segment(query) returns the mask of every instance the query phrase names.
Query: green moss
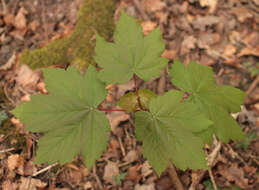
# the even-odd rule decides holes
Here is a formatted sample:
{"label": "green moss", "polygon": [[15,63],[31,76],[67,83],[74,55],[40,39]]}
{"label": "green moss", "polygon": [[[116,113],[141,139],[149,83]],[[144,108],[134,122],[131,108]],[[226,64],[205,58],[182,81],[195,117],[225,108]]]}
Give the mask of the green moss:
{"label": "green moss", "polygon": [[15,148],[16,150],[21,149],[25,150],[26,148],[26,141],[25,136],[19,133],[13,125],[10,120],[11,119],[6,119],[5,122],[4,120],[0,126],[0,135],[3,135],[4,137],[4,143],[9,147]]}
{"label": "green moss", "polygon": [[68,36],[62,39],[59,39],[53,42],[42,48],[33,50],[27,50],[21,55],[20,63],[29,65],[33,69],[52,65],[65,64],[76,64],[79,68],[83,68],[90,64],[94,63],[93,57],[95,44],[94,35],[96,32],[102,36],[107,39],[112,35],[114,28],[113,16],[115,9],[116,0],[84,0],[83,4],[79,12],[76,26],[74,32]]}

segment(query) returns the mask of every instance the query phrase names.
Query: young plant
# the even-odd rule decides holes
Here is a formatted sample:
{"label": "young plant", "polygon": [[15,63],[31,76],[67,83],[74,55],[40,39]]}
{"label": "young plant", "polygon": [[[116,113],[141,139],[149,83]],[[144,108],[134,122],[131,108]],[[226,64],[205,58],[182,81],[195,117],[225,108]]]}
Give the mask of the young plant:
{"label": "young plant", "polygon": [[[89,66],[85,75],[81,75],[75,68],[70,67],[66,70],[58,69],[43,69],[45,81],[49,95],[33,95],[30,102],[23,103],[11,112],[26,124],[27,130],[34,132],[42,132],[46,134],[40,139],[38,145],[38,149],[35,160],[36,163],[52,163],[59,162],[63,164],[69,162],[81,152],[86,165],[89,169],[106,149],[110,127],[104,111],[120,111],[133,112],[135,116],[135,128],[136,138],[143,143],[143,155],[159,175],[167,168],[169,161],[173,162],[175,166],[181,169],[207,169],[205,154],[203,150],[205,143],[210,143],[213,133],[223,142],[227,142],[231,139],[240,139],[245,136],[236,121],[231,117],[230,113],[238,112],[245,96],[243,92],[230,86],[217,86],[212,68],[192,62],[186,66],[176,60],[169,71],[173,84],[179,87],[181,91],[171,90],[159,97],[148,89],[139,90],[136,81],[136,76],[146,81],[159,76],[161,70],[166,67],[168,60],[160,57],[165,47],[159,27],[144,37],[142,31],[141,25],[132,18],[123,12],[115,30],[113,43],[107,42],[100,36],[96,34],[95,60],[99,66],[104,69],[97,71],[94,66]],[[136,91],[124,95],[118,103],[122,109],[103,109],[98,107],[107,96],[106,84],[124,83],[134,78]],[[186,91],[189,95],[187,99],[183,98]]]}

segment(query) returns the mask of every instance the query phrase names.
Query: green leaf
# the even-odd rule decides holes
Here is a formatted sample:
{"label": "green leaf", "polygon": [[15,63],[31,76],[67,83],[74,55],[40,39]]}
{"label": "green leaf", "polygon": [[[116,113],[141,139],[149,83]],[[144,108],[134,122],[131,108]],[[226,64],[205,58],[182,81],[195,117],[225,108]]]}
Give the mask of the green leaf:
{"label": "green leaf", "polygon": [[136,133],[137,139],[143,142],[143,154],[158,174],[159,175],[167,168],[169,159],[175,164],[176,167],[184,170],[188,168],[195,169],[207,168],[206,164],[204,151],[202,150],[204,145],[202,140],[193,133],[206,129],[213,123],[199,112],[197,107],[190,103],[182,102],[181,101],[183,97],[183,93],[176,91],[170,91],[165,94],[151,100],[149,107],[150,112],[142,111],[135,113],[135,117]]}
{"label": "green leaf", "polygon": [[[121,97],[118,103],[118,105],[129,113],[129,112],[133,112],[140,109],[138,102],[138,97],[136,93],[137,92],[130,92]],[[153,98],[157,96],[157,95],[152,92],[151,90],[145,89],[140,89],[138,92],[139,98],[140,96],[140,100],[141,106],[145,109],[149,108],[148,107],[148,105],[152,97]]]}
{"label": "green leaf", "polygon": [[4,110],[1,110],[0,113],[0,127],[2,123],[2,122],[8,118],[7,114],[6,113]]}
{"label": "green leaf", "polygon": [[149,80],[160,75],[160,71],[165,67],[167,63],[167,59],[161,57],[165,47],[159,27],[151,32],[144,38],[141,25],[135,21],[135,19],[129,16],[123,11],[116,28],[114,35],[114,43],[106,42],[103,38],[98,35],[96,37],[96,41],[95,54],[96,52],[95,60],[99,66],[104,69],[100,71],[99,76],[101,80],[107,83],[124,83],[128,81],[132,78],[133,74],[137,75],[144,80]]}
{"label": "green leaf", "polygon": [[45,136],[39,140],[39,149],[37,153],[36,160],[37,163],[47,162],[52,163],[59,161],[62,164],[72,161],[73,158],[81,152],[84,158],[85,163],[87,167],[91,167],[105,149],[108,138],[109,123],[105,116],[105,114],[97,110],[97,106],[105,99],[107,92],[103,83],[98,80],[96,69],[90,65],[85,76],[81,75],[75,68],[71,67],[66,71],[59,69],[43,69],[46,85],[50,95],[44,95],[41,94],[32,96],[31,101],[22,104],[12,111],[13,114],[26,124],[27,130],[34,132],[46,132]]}
{"label": "green leaf", "polygon": [[229,113],[234,113],[240,111],[240,106],[243,102],[245,97],[245,93],[238,89],[226,85],[218,86],[216,83],[213,72],[211,67],[200,65],[194,62],[190,62],[186,67],[177,60],[176,60],[172,66],[170,73],[172,78],[172,82],[177,86],[183,91],[191,94],[187,101],[191,102],[198,106],[201,112],[205,114],[208,118],[214,122],[213,128],[208,128],[210,129],[199,134],[199,135],[208,142],[210,142],[212,138],[214,132],[218,138],[224,142],[228,142],[230,139],[235,140],[244,138],[244,135],[240,127],[235,120],[231,117]]}

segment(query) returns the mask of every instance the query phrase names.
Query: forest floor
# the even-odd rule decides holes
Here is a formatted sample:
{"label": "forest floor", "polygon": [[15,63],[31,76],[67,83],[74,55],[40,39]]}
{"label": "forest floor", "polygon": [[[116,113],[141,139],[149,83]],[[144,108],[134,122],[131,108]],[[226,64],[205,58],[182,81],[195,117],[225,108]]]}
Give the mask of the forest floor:
{"label": "forest floor", "polygon": [[[33,49],[41,47],[73,30],[82,0],[1,0],[0,5],[0,144],[0,189],[7,190],[62,190],[77,189],[81,190],[100,189],[147,190],[172,190],[176,188],[169,168],[159,178],[141,154],[141,144],[135,140],[131,117],[123,112],[106,113],[111,122],[111,132],[108,146],[106,151],[91,170],[87,169],[79,157],[64,166],[43,164],[35,165],[33,161],[36,153],[38,134],[29,133],[25,130],[25,126],[21,123],[8,112],[22,101],[29,101],[32,94],[39,93],[46,93],[43,78],[39,69],[31,70],[28,66],[19,64],[19,58],[24,49]],[[259,0],[253,0],[120,0],[115,11],[114,20],[118,19],[120,11],[124,9],[128,14],[141,20],[145,35],[156,27],[160,27],[166,44],[166,49],[163,55],[171,61],[178,57],[185,65],[193,59],[201,64],[212,66],[218,84],[228,84],[243,90],[248,94],[241,112],[233,116],[238,122],[247,136],[246,140],[227,144],[217,142],[208,148],[208,154],[213,153],[211,173],[207,171],[177,170],[178,176],[185,189],[214,190],[212,180],[216,183],[218,189],[248,189],[259,189],[259,73]],[[170,80],[165,69],[159,78],[154,79],[148,83],[138,80],[140,87],[148,88],[157,93],[162,94],[171,88]],[[108,99],[112,106],[126,92],[134,90],[134,83],[131,81],[124,85],[114,85],[109,87],[110,95]]]}

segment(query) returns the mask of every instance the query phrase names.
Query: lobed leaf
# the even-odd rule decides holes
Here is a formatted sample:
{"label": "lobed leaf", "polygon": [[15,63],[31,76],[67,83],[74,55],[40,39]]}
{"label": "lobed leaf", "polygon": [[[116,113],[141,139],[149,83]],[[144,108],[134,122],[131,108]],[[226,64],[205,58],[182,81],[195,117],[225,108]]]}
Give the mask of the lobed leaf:
{"label": "lobed leaf", "polygon": [[187,101],[188,101],[198,106],[201,112],[205,114],[208,118],[214,122],[213,127],[206,131],[204,131],[199,135],[208,141],[209,143],[212,139],[213,132],[218,138],[224,142],[228,142],[230,139],[234,140],[238,139],[242,139],[244,135],[241,129],[234,119],[228,114],[232,112],[234,113],[240,111],[240,106],[243,102],[245,97],[245,93],[238,89],[226,85],[218,86],[216,83],[213,72],[211,67],[200,65],[194,62],[190,62],[187,66],[185,66],[177,60],[176,60],[172,66],[170,73],[172,78],[172,82],[177,86],[183,91],[191,94]]}
{"label": "lobed leaf", "polygon": [[183,95],[181,92],[172,90],[163,95],[150,100],[149,108],[150,112],[142,111],[135,113],[135,117],[136,133],[137,139],[143,141],[143,154],[148,160],[159,176],[167,167],[170,159],[177,167],[184,170],[188,168],[195,169],[207,168],[205,158],[205,154],[202,149],[204,145],[203,141],[195,135],[195,133],[206,129],[213,123],[200,113],[197,107],[190,103],[186,103],[181,102]]}
{"label": "lobed leaf", "polygon": [[96,52],[95,60],[99,66],[104,69],[100,71],[99,76],[101,80],[107,83],[124,83],[128,81],[132,78],[133,74],[137,75],[144,80],[149,80],[160,75],[160,71],[165,67],[167,63],[167,59],[161,57],[165,47],[160,30],[158,28],[154,30],[150,33],[144,38],[141,25],[135,21],[135,19],[129,16],[123,11],[116,28],[114,35],[114,43],[106,42],[103,38],[98,35],[96,37],[96,41],[95,54]]}
{"label": "lobed leaf", "polygon": [[51,94],[47,95],[43,95],[41,94],[32,96],[31,101],[22,104],[12,111],[13,114],[26,124],[27,130],[34,132],[46,132],[45,136],[39,140],[39,148],[36,157],[36,162],[39,163],[46,162],[53,163],[58,161],[62,164],[72,161],[73,158],[81,152],[83,155],[86,166],[91,167],[105,149],[108,138],[109,123],[104,113],[97,110],[97,106],[105,99],[107,92],[103,83],[98,80],[96,69],[90,65],[85,76],[81,75],[74,67],[69,67],[67,71],[59,69],[43,69],[46,85]]}

